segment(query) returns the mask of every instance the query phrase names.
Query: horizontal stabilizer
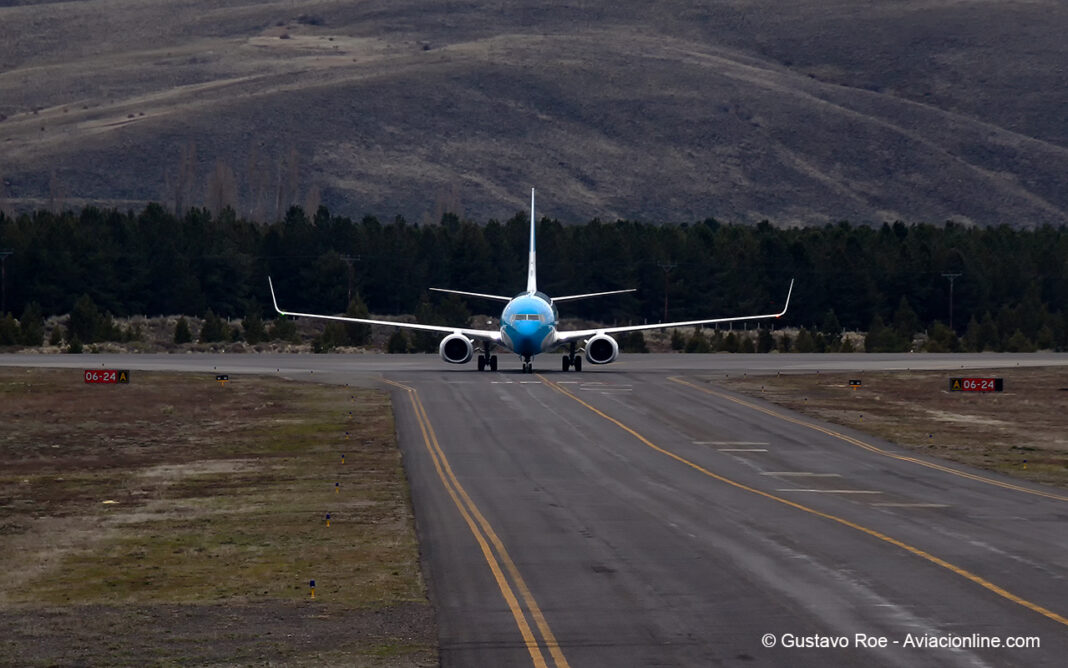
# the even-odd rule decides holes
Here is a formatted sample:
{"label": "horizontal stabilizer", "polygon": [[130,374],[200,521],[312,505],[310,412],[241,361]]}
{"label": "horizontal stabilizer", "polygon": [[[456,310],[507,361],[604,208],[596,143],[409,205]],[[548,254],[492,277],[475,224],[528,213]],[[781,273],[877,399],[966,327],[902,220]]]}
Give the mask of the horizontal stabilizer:
{"label": "horizontal stabilizer", "polygon": [[470,292],[447,289],[435,288],[430,288],[428,290],[446,293],[457,294],[466,296],[475,297],[507,302],[511,300],[511,298],[506,296]]}
{"label": "horizontal stabilizer", "polygon": [[576,300],[594,297],[634,292],[637,290],[632,288],[633,289],[627,289],[581,294],[569,295],[551,298],[553,302],[571,301]]}

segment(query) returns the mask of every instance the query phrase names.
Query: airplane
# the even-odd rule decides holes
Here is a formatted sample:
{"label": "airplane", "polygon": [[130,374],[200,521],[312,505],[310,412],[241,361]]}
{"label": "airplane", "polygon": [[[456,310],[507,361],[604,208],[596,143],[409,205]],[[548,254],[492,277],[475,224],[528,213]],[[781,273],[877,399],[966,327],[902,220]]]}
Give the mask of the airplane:
{"label": "airplane", "polygon": [[446,363],[464,364],[476,357],[478,371],[499,369],[497,355],[492,353],[496,346],[501,346],[522,358],[522,373],[533,374],[533,358],[539,354],[563,348],[562,370],[581,372],[583,355],[590,364],[601,365],[616,361],[619,351],[618,342],[610,335],[637,331],[747,321],[781,317],[786,313],[793,287],[791,279],[784,308],[778,313],[749,316],[717,318],[650,324],[607,327],[567,331],[557,330],[558,316],[557,303],[636,291],[631,289],[569,295],[552,298],[537,289],[536,270],[534,192],[532,188],[531,200],[530,238],[526,290],[512,297],[438,288],[429,288],[435,291],[505,302],[498,329],[475,329],[283,311],[278,305],[270,276],[269,285],[275,310],[285,316],[306,317],[442,333],[446,335],[439,344],[439,354]]}

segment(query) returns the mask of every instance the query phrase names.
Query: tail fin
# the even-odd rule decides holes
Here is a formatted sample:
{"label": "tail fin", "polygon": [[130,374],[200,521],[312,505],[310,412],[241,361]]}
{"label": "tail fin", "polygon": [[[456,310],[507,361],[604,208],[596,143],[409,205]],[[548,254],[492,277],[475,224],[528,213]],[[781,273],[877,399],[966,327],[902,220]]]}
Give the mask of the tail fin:
{"label": "tail fin", "polygon": [[527,284],[526,291],[532,294],[537,291],[536,278],[535,228],[535,216],[534,201],[535,191],[532,187],[531,198],[531,210],[530,237]]}

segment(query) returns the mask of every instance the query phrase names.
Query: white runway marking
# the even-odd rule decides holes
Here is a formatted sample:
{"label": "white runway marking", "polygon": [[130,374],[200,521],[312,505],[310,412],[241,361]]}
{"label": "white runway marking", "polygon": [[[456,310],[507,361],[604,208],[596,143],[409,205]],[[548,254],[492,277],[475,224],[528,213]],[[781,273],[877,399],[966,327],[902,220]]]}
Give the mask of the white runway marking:
{"label": "white runway marking", "polygon": [[787,488],[785,489],[777,489],[776,492],[793,492],[816,493],[841,494],[884,494],[880,491],[866,490],[841,490],[819,489]]}
{"label": "white runway marking", "polygon": [[766,452],[769,451],[765,448],[720,448],[716,451],[721,452]]}
{"label": "white runway marking", "polygon": [[541,381],[519,381],[520,384],[541,384]]}
{"label": "white runway marking", "polygon": [[949,504],[929,503],[873,503],[872,506],[879,507],[919,508],[942,508],[949,507]]}
{"label": "white runway marking", "polygon": [[696,445],[732,446],[766,446],[770,443],[764,442],[734,441],[705,441],[695,440],[691,442]]}
{"label": "white runway marking", "polygon": [[770,476],[789,476],[812,477],[841,477],[841,474],[831,473],[801,472],[762,472],[761,475]]}

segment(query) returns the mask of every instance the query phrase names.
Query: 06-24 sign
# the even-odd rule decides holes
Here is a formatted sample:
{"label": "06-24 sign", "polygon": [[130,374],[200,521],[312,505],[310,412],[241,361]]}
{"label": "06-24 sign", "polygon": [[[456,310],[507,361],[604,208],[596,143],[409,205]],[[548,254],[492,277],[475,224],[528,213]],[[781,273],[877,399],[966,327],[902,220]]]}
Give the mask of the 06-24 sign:
{"label": "06-24 sign", "polygon": [[91,384],[124,384],[129,383],[129,370],[85,370],[84,375],[85,382]]}
{"label": "06-24 sign", "polygon": [[999,392],[1003,391],[1003,378],[950,378],[950,391],[979,392]]}

